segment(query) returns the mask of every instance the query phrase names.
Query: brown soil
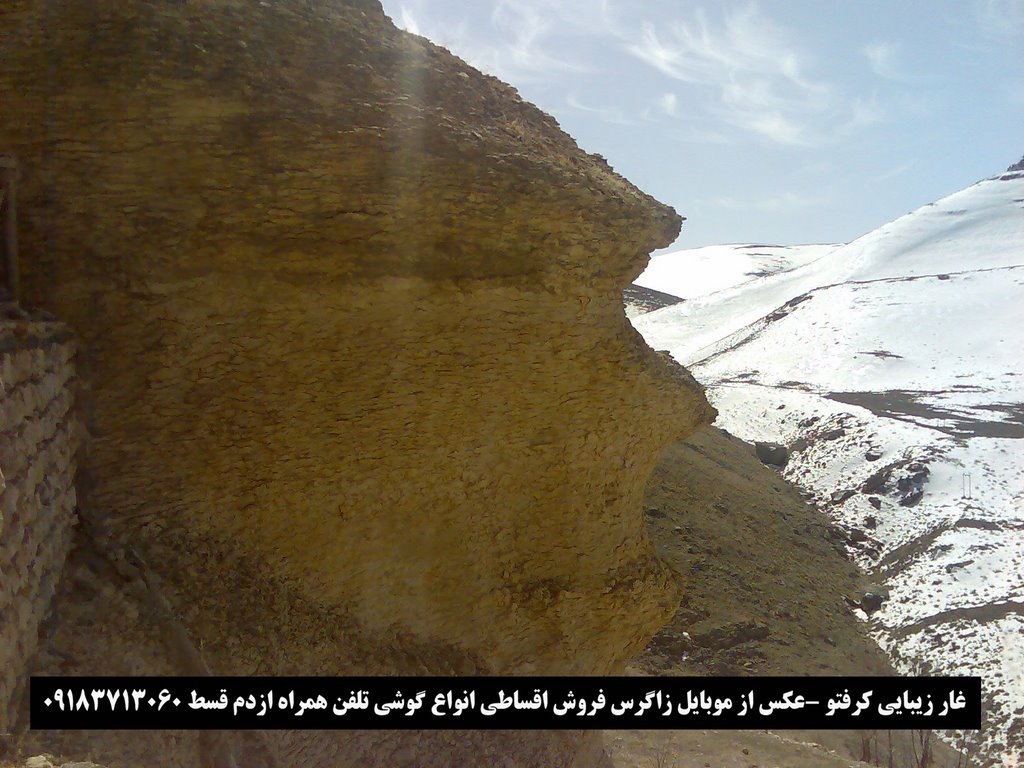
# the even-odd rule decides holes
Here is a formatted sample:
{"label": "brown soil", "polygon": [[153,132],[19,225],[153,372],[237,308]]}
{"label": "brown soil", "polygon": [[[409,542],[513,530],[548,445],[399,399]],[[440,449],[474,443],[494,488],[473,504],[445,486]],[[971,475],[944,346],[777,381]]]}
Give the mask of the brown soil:
{"label": "brown soil", "polygon": [[828,540],[825,517],[807,505],[796,490],[775,471],[759,463],[750,444],[712,427],[669,449],[651,477],[644,502],[648,531],[660,556],[671,566],[684,586],[683,602],[673,621],[656,636],[637,663],[647,671],[699,675],[761,674],[766,675],[882,674],[892,673],[882,654],[844,604],[843,595],[855,595],[863,586],[864,575]]}

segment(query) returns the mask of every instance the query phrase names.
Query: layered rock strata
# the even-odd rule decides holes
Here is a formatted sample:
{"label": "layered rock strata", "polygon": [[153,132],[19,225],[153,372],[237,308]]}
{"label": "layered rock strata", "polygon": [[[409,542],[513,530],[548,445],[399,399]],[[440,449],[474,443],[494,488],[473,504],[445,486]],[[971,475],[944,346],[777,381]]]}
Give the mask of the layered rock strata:
{"label": "layered rock strata", "polygon": [[[689,374],[647,349],[624,318],[620,296],[653,249],[670,243],[681,218],[616,175],[601,158],[582,152],[551,118],[519,99],[515,91],[424,40],[396,30],[375,2],[78,2],[12,1],[0,9],[0,147],[20,155],[23,271],[27,294],[68,320],[82,337],[95,390],[87,508],[119,535],[165,555],[157,567],[191,600],[186,573],[215,576],[236,562],[258,562],[304,601],[346,615],[367,648],[383,637],[406,637],[423,673],[442,669],[427,646],[472,659],[473,669],[502,673],[604,673],[617,670],[674,611],[675,593],[644,537],[639,506],[645,482],[662,446],[710,419],[712,411]],[[238,651],[216,634],[203,645],[215,668],[235,665]],[[263,672],[292,664],[263,659]]]}

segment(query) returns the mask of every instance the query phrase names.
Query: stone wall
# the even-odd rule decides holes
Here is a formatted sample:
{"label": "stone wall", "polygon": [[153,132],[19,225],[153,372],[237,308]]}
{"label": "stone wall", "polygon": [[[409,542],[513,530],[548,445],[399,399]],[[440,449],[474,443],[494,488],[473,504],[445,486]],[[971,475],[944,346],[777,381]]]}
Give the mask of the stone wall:
{"label": "stone wall", "polygon": [[13,731],[20,698],[26,691],[29,660],[35,649],[38,628],[54,593],[71,541],[76,503],[74,480],[79,432],[75,415],[75,344],[68,330],[58,323],[32,319],[9,303],[0,303],[0,733]]}

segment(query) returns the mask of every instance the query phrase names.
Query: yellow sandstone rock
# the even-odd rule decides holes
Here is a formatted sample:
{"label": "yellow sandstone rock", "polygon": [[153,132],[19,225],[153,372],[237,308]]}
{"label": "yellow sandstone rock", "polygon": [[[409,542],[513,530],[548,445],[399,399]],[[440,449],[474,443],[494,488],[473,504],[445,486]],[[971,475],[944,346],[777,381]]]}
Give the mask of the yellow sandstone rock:
{"label": "yellow sandstone rock", "polygon": [[674,611],[675,593],[644,538],[639,504],[647,477],[663,446],[709,421],[713,413],[690,375],[647,348],[623,316],[620,291],[641,271],[651,250],[671,243],[682,220],[577,147],[552,119],[439,47],[395,29],[376,2],[82,1],[7,0],[0,11],[0,149],[20,155],[24,291],[71,324],[81,339],[83,371],[92,383],[89,508],[136,542],[182,541],[167,569],[216,570],[218,561],[199,556],[206,541],[264,562],[305,600],[349,614],[367,641],[385,632],[462,651],[495,673],[606,673],[618,670]]}

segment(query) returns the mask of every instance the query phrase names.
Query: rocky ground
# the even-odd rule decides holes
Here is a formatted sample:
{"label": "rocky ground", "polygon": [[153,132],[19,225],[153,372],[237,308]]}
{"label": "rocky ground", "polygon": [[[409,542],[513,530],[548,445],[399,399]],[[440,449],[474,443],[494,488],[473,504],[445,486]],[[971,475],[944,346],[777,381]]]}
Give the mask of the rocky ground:
{"label": "rocky ground", "polygon": [[[882,650],[866,634],[865,625],[854,616],[843,597],[857,598],[871,586],[863,573],[847,558],[824,517],[805,503],[796,488],[758,460],[753,446],[713,427],[669,448],[650,479],[644,504],[648,530],[660,556],[672,567],[684,589],[682,605],[673,620],[652,641],[634,664],[638,673],[668,675],[894,675]],[[775,734],[764,731],[681,731],[607,734],[607,741],[618,765],[669,768],[736,766],[850,766],[867,757],[869,764],[888,765],[888,733],[839,731],[788,731]],[[910,732],[894,734],[894,767],[917,766]],[[955,751],[941,748],[936,765],[958,766]]]}
{"label": "rocky ground", "polygon": [[[650,480],[644,504],[648,535],[685,590],[678,613],[635,661],[631,673],[653,675],[778,675],[889,674],[893,670],[843,600],[865,590],[865,578],[836,545],[825,520],[804,502],[795,488],[756,458],[753,446],[711,427],[668,450]],[[172,657],[175,645],[160,638],[174,633],[173,619],[85,541],[74,553],[66,582],[59,596],[61,622],[47,626],[35,674],[81,674],[113,655],[120,673],[182,674]],[[616,765],[661,768],[835,767],[857,765],[861,756],[887,765],[888,743],[886,734],[847,732],[619,731],[603,733],[605,747]],[[217,739],[192,734],[111,732],[86,734],[30,734],[0,768],[23,768],[27,756],[52,753],[54,767],[75,759],[101,760],[109,768],[201,765],[205,751],[217,749]],[[260,735],[230,736],[237,754],[262,760]],[[915,765],[909,734],[895,734],[895,768]],[[943,750],[938,766],[957,766],[955,754]]]}

